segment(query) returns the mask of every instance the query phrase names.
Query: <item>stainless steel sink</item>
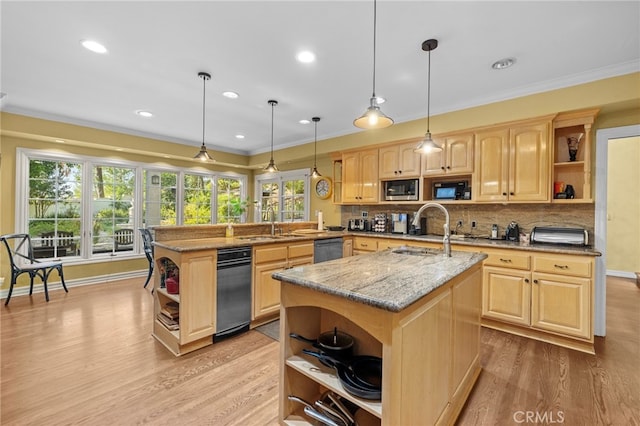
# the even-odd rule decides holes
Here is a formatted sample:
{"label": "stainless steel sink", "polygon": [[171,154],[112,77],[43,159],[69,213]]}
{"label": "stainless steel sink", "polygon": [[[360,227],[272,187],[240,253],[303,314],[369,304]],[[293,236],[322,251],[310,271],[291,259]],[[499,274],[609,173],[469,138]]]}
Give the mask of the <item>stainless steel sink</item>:
{"label": "stainless steel sink", "polygon": [[406,246],[402,246],[391,250],[393,253],[406,255],[425,256],[434,256],[443,253],[432,249],[418,247]]}

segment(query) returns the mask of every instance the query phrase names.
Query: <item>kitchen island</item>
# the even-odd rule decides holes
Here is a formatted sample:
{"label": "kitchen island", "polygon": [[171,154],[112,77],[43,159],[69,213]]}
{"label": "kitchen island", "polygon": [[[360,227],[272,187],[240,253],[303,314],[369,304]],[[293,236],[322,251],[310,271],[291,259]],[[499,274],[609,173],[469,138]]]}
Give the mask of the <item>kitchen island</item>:
{"label": "kitchen island", "polygon": [[[281,334],[280,421],[284,424],[308,424],[309,418],[303,414],[302,405],[288,400],[288,395],[295,395],[308,401],[316,401],[325,390],[330,390],[358,406],[357,416],[360,424],[387,425],[417,425],[452,424],[457,417],[480,372],[479,347],[482,281],[482,263],[486,254],[454,251],[451,257],[442,256],[442,251],[404,247],[307,266],[296,267],[275,273],[273,277],[281,281]],[[345,391],[334,372],[301,351],[309,345],[288,337],[290,333],[313,337],[335,327],[351,335],[356,341],[354,354],[379,356],[383,358],[381,399],[377,401],[358,398]]]}

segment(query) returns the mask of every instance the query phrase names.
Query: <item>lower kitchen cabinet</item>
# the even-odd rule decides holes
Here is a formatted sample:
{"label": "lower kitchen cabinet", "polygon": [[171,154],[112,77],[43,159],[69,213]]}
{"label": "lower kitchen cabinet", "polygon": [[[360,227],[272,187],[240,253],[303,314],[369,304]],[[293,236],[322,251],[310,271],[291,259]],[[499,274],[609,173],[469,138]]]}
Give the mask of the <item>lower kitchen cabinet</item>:
{"label": "lower kitchen cabinet", "polygon": [[380,401],[363,399],[346,392],[333,371],[301,351],[309,345],[296,339],[283,338],[281,349],[282,363],[280,379],[280,423],[288,425],[312,425],[299,403],[288,400],[287,395],[294,395],[312,403],[328,389],[358,407],[356,418],[359,425],[418,425],[453,424],[480,373],[479,357],[482,267],[478,264],[427,295],[400,312],[392,312],[312,289],[282,281],[281,336],[287,336],[291,333],[313,337],[335,327],[354,337],[356,355],[370,355],[382,357],[382,395]]}
{"label": "lower kitchen cabinet", "polygon": [[272,273],[296,266],[313,264],[314,245],[312,240],[296,243],[284,243],[268,245],[255,246],[253,254],[253,298],[252,321],[257,323],[278,315],[280,307],[280,282],[272,278]]}
{"label": "lower kitchen cabinet", "polygon": [[594,259],[590,256],[545,254],[533,252],[520,252],[516,250],[505,251],[484,250],[489,256],[485,261],[483,271],[483,297],[482,320],[484,326],[568,347],[594,354],[592,325],[593,321],[593,277]]}
{"label": "lower kitchen cabinet", "polygon": [[[153,336],[172,352],[176,355],[181,355],[211,344],[216,328],[216,274],[217,250],[209,250],[185,252],[179,252],[166,249],[162,247],[156,247],[154,255],[157,270],[154,295],[154,311]],[[170,263],[179,277],[179,294],[169,294],[166,288],[162,287],[163,274]],[[178,327],[164,324],[159,318],[161,311],[167,309],[167,304],[173,306],[178,305]]]}

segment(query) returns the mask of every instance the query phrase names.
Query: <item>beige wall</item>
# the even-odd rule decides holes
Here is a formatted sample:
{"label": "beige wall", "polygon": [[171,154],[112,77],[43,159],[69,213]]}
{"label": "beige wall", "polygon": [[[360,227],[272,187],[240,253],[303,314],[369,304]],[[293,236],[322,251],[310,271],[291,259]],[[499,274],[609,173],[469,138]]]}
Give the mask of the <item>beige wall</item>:
{"label": "beige wall", "polygon": [[609,141],[608,148],[607,211],[607,270],[627,272],[640,272],[640,137],[614,139]]}
{"label": "beige wall", "polygon": [[[1,113],[0,164],[0,234],[15,232],[14,204],[15,194],[15,156],[17,147],[52,150],[77,154],[124,159],[161,165],[168,164],[184,167],[196,167],[214,171],[232,171],[249,174],[249,194],[253,194],[253,176],[268,160],[269,154],[247,156],[211,151],[218,162],[204,165],[190,158],[197,148],[168,142],[12,114]],[[640,123],[640,72],[572,87],[438,115],[431,117],[431,129],[435,134],[555,113],[588,108],[602,108],[593,130]],[[345,136],[318,141],[318,167],[322,174],[333,177],[331,155],[341,150],[422,136],[426,130],[425,119],[398,124],[376,131],[357,131]],[[115,270],[122,272],[145,269],[145,259],[138,261],[119,261],[117,266],[109,262],[68,268],[64,271],[70,279],[103,275]],[[313,167],[313,145],[308,144],[274,152],[274,158],[281,171]],[[322,210],[326,225],[341,224],[341,208],[332,204],[330,200],[321,200],[311,197],[311,221],[316,210]],[[3,251],[0,260],[0,277],[9,277],[6,255]],[[621,173],[621,180],[625,179],[627,171],[616,168],[616,173]],[[63,144],[55,142],[58,138],[64,140]],[[499,220],[488,216],[487,221]],[[591,209],[586,214],[593,214]],[[7,288],[7,281],[2,288]]]}

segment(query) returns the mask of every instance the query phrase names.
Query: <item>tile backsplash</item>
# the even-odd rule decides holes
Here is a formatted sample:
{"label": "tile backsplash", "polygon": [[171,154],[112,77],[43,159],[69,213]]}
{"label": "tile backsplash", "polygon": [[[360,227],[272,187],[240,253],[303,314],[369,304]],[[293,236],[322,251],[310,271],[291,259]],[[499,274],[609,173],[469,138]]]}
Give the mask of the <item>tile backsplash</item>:
{"label": "tile backsplash", "polygon": [[[585,228],[589,234],[589,240],[593,242],[593,236],[595,220],[595,209],[593,204],[575,204],[466,204],[462,205],[450,204],[444,204],[450,214],[451,230],[455,230],[458,221],[462,221],[463,225],[458,229],[458,233],[472,234],[482,236],[488,236],[491,232],[492,224],[498,224],[498,235],[503,236],[506,226],[512,221],[518,223],[521,233],[530,233],[535,226],[544,226],[574,228]],[[391,213],[414,213],[420,208],[421,204],[411,205],[384,205],[341,206],[341,213],[342,225],[346,227],[350,218],[361,218],[363,211],[368,213],[368,218],[372,218],[376,213],[384,213],[389,217]],[[444,222],[444,215],[438,209],[428,209],[423,212],[423,217],[427,216],[427,232],[433,234],[442,234],[442,229]],[[476,221],[476,228],[471,228],[472,221]]]}

